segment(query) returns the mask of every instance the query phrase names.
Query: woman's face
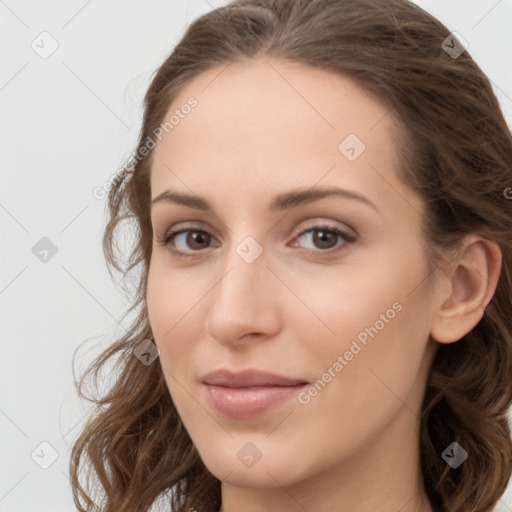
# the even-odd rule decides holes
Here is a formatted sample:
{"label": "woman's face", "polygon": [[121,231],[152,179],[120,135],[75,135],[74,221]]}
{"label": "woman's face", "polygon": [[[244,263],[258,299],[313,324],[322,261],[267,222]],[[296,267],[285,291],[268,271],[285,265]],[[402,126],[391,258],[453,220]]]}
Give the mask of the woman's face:
{"label": "woman's face", "polygon": [[[434,289],[429,274],[419,222],[424,202],[395,176],[399,165],[392,141],[392,114],[345,77],[285,61],[264,59],[210,69],[187,85],[169,109],[164,121],[175,115],[154,150],[151,183],[152,213],[154,240],[147,293],[150,322],[172,400],[205,465],[219,479],[243,487],[277,487],[365,468],[368,473],[410,461],[417,452],[416,437],[424,386],[436,344],[429,338]],[[275,377],[248,374],[204,379],[215,370],[268,372]],[[182,231],[164,245],[156,243],[171,230]],[[192,199],[172,200],[170,192]]]}

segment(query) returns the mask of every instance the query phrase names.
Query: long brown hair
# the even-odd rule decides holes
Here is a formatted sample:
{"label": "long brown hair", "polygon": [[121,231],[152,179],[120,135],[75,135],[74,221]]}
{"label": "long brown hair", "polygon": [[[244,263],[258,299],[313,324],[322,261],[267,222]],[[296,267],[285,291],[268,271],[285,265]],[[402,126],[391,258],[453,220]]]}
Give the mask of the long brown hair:
{"label": "long brown hair", "polygon": [[[427,208],[423,227],[433,269],[445,249],[454,248],[466,233],[477,233],[497,243],[503,254],[502,272],[494,295],[480,323],[457,343],[440,345],[430,371],[422,407],[420,443],[421,465],[425,488],[434,509],[445,512],[490,512],[506,489],[512,470],[512,444],[507,414],[512,401],[512,199],[512,137],[490,82],[467,51],[449,52],[460,47],[443,24],[410,1],[403,0],[239,0],[197,18],[156,73],[145,96],[143,124],[137,148],[114,183],[108,195],[108,220],[102,243],[109,270],[115,269],[125,276],[138,272],[132,308],[138,314],[128,330],[89,366],[77,384],[79,394],[98,405],[74,444],[69,464],[74,500],[80,511],[128,512],[148,510],[159,498],[166,497],[176,512],[219,510],[221,498],[221,482],[207,470],[182,423],[170,397],[158,357],[151,365],[144,365],[132,352],[144,340],[153,338],[144,300],[153,238],[149,212],[151,151],[141,159],[142,149],[155,134],[174,98],[193,77],[214,66],[265,55],[331,70],[354,79],[359,85],[390,107],[400,129],[400,178],[423,195]],[[90,376],[99,379],[106,362],[115,361],[115,384],[102,396],[87,398],[82,387]],[[453,469],[442,459],[442,451],[456,440],[470,455],[458,469]],[[118,258],[117,230],[127,221],[135,236],[128,259]],[[84,489],[79,480],[81,460],[86,465],[89,487]],[[101,488],[101,498],[96,502],[92,494]]]}

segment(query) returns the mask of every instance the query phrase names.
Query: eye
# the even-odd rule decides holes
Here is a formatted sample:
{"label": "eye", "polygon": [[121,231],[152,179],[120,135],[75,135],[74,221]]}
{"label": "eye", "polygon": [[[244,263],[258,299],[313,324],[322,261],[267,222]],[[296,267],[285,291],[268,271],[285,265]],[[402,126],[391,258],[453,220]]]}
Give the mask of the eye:
{"label": "eye", "polygon": [[211,234],[206,231],[198,229],[182,229],[180,230],[171,230],[164,234],[163,238],[159,240],[158,244],[169,246],[170,251],[179,257],[184,257],[191,256],[191,254],[182,249],[177,249],[172,246],[182,244],[182,247],[192,249],[192,252],[198,252],[208,247],[213,237]]}
{"label": "eye", "polygon": [[[314,226],[305,230],[298,232],[298,238],[308,241],[321,250],[313,250],[309,249],[305,252],[311,254],[327,253],[329,254],[345,248],[345,246],[355,241],[356,237],[335,226],[325,225],[320,225],[318,226]],[[341,239],[342,243],[336,249],[337,241]]]}

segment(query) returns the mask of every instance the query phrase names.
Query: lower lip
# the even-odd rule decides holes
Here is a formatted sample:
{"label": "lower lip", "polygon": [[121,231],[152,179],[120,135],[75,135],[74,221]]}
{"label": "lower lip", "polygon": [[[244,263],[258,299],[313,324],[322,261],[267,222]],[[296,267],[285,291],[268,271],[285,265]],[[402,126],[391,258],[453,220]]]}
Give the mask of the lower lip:
{"label": "lower lip", "polygon": [[243,419],[255,417],[262,414],[297,395],[307,384],[303,384],[292,386],[264,386],[237,388],[233,388],[213,385],[203,384],[210,404],[219,412],[226,416]]}

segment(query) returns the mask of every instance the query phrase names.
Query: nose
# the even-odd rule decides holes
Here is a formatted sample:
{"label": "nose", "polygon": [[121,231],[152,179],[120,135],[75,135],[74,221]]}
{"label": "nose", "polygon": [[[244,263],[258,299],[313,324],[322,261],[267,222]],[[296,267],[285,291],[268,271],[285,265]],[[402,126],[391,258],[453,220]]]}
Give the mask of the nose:
{"label": "nose", "polygon": [[264,251],[252,262],[241,257],[234,247],[225,261],[218,281],[211,293],[211,304],[207,315],[205,328],[208,335],[225,345],[238,345],[256,339],[261,341],[275,336],[280,327],[279,286],[284,286],[267,266],[267,259]]}

